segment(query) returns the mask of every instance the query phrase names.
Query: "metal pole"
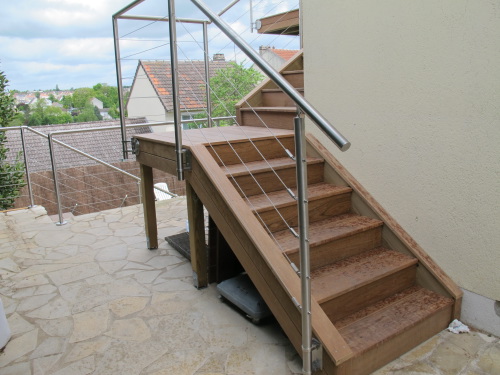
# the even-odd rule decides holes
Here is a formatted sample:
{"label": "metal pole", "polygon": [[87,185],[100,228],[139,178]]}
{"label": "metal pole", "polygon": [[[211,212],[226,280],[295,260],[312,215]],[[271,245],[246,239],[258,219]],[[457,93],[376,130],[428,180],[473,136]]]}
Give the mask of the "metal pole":
{"label": "metal pole", "polygon": [[300,49],[303,49],[303,1],[301,0],[299,0],[299,31],[300,45]]}
{"label": "metal pole", "polygon": [[237,3],[241,0],[235,0],[231,3],[218,13],[219,16],[221,16],[231,8]]}
{"label": "metal pole", "polygon": [[205,74],[206,84],[205,82],[206,90],[206,96],[207,116],[208,120],[207,125],[209,128],[213,126],[212,121],[212,110],[211,106],[210,85],[210,63],[208,45],[208,33],[207,26],[208,22],[203,22],[203,30],[204,52],[204,58]]}
{"label": "metal pole", "polygon": [[56,225],[63,225],[67,223],[63,218],[60,196],[58,182],[56,166],[56,162],[53,143],[52,136],[50,133],[48,136],[49,153],[50,152],[52,171],[53,172],[54,188],[55,192],[59,218],[59,222],[56,223]]}
{"label": "metal pole", "polygon": [[300,256],[301,297],[302,335],[302,346],[303,374],[308,375],[312,374],[312,339],[311,316],[311,291],[310,270],[309,247],[309,222],[307,184],[307,170],[306,149],[305,124],[303,115],[299,114],[294,119],[297,174],[298,200],[299,226]]}
{"label": "metal pole", "polygon": [[181,121],[179,100],[178,69],[177,47],[176,24],[176,20],[174,0],[168,0],[168,16],[171,21],[169,24],[170,50],[171,64],[173,106],[174,112],[175,134],[175,144],[176,142],[175,150],[177,158],[176,162],[177,164],[177,176],[179,180],[184,180],[183,165],[182,134],[182,126]]}
{"label": "metal pole", "polygon": [[254,29],[253,16],[253,7],[252,0],[250,0],[250,7],[249,11],[250,17],[250,22],[251,32],[252,34]]}
{"label": "metal pole", "polygon": [[128,154],[127,133],[125,123],[125,112],[123,98],[123,89],[121,65],[120,51],[118,29],[118,18],[113,15],[113,30],[115,53],[115,62],[117,79],[118,99],[119,106],[120,120],[122,143],[122,149],[123,159],[126,160],[128,159]]}
{"label": "metal pole", "polygon": [[26,181],[28,188],[30,200],[30,208],[35,207],[34,200],[31,183],[30,177],[30,173],[28,164],[26,148],[24,132],[24,127],[21,127],[20,129],[22,144],[23,151],[23,155],[25,167],[25,175]]}

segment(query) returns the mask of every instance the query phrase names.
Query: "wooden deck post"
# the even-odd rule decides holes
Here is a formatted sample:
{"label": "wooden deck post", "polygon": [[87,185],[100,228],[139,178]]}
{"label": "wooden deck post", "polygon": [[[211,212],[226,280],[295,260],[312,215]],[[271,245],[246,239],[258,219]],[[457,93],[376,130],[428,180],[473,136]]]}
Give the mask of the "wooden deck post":
{"label": "wooden deck post", "polygon": [[207,248],[205,242],[205,228],[203,204],[189,182],[190,181],[186,181],[186,193],[188,210],[189,230],[189,236],[191,260],[193,271],[194,286],[199,289],[208,286],[208,263]]}
{"label": "wooden deck post", "polygon": [[153,250],[158,248],[158,239],[156,215],[154,191],[153,186],[153,173],[152,168],[144,164],[140,164],[141,186],[141,192],[143,205],[147,245],[148,249]]}

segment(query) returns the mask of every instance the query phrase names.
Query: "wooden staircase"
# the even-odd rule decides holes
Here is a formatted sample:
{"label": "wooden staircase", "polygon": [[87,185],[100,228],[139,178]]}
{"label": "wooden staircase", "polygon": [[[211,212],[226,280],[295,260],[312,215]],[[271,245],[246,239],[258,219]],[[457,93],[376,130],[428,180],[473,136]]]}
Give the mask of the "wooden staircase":
{"label": "wooden staircase", "polygon": [[[321,342],[323,354],[323,374],[369,374],[444,329],[460,313],[461,291],[414,241],[324,147],[319,140],[308,135],[308,181],[312,290],[311,316],[314,336]],[[295,109],[289,99],[270,82],[265,81],[236,106],[238,123],[252,132],[267,124],[275,134],[266,135],[267,129],[259,136],[186,146],[192,152],[192,170],[186,173],[187,189],[193,193],[187,198],[201,201],[243,267],[261,294],[299,354],[301,354],[301,330],[300,311],[293,302],[293,298],[300,302],[300,281],[291,264],[299,265],[299,242],[289,227],[298,232],[296,202],[285,188],[295,191],[296,183],[295,163],[284,150],[294,151],[294,137],[291,131]],[[283,70],[282,74],[303,92],[302,56],[298,54]],[[148,136],[143,136],[140,143],[147,146]],[[149,158],[141,147],[141,158]],[[231,127],[221,130],[229,133]],[[207,134],[216,130],[207,128]]]}
{"label": "wooden staircase", "polygon": [[[345,180],[338,186],[325,173],[332,174],[331,165],[325,167],[325,161],[316,149],[308,159],[308,182],[312,291],[313,299],[318,303],[352,351],[352,357],[345,365],[336,366],[332,373],[368,374],[445,328],[458,313],[455,303],[459,304],[460,292],[453,286],[455,294],[439,293],[440,288],[423,286],[426,282],[417,277],[417,269],[422,266],[418,258],[407,249],[403,252],[392,249],[384,236],[384,222],[375,215],[363,216],[351,200],[353,190]],[[221,162],[228,178],[246,199],[248,206],[274,239],[286,259],[299,266],[298,240],[288,226],[293,227],[298,233],[298,224],[296,202],[285,189],[284,185],[293,189],[296,185],[295,161],[283,155],[283,147],[293,152],[293,137],[284,137],[273,143],[276,157],[246,162],[244,166],[234,159],[229,158]],[[245,126],[262,126],[264,122],[269,128],[292,129],[296,109],[290,98],[268,80],[237,105],[239,124]],[[299,92],[304,93],[302,59],[299,55],[281,73]],[[275,170],[279,179],[270,172],[271,168]]]}

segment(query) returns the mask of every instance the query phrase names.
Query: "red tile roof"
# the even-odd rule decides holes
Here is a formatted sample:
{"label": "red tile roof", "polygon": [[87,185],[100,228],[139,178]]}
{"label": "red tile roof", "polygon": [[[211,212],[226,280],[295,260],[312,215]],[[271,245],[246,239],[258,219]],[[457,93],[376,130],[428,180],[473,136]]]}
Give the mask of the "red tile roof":
{"label": "red tile roof", "polygon": [[293,57],[298,51],[299,50],[293,50],[281,49],[271,48],[268,50],[274,53],[286,61],[287,61]]}
{"label": "red tile roof", "polygon": [[[121,133],[120,129],[77,133],[56,134],[55,138],[108,163],[116,163],[122,161],[122,152]],[[31,172],[50,171],[51,167],[50,156],[47,139],[26,130],[25,135],[26,148],[28,152],[28,164]],[[92,160],[56,144],[55,149],[58,168],[63,169],[98,164]],[[46,134],[57,131],[107,127],[120,125],[119,119],[106,121],[37,126],[33,129]],[[6,144],[9,149],[7,156],[7,162],[13,162],[18,152],[22,151],[22,143],[19,131],[8,131]],[[137,134],[151,133],[151,127],[127,128],[127,140]],[[145,118],[126,119],[126,124],[139,124],[148,122]]]}
{"label": "red tile roof", "polygon": [[[206,108],[205,99],[205,69],[203,61],[179,61],[178,65],[179,87],[180,106],[181,110],[192,109],[202,109]],[[173,110],[171,71],[170,61],[140,61],[138,66],[142,66],[167,112]],[[226,61],[210,61],[210,77],[214,76],[217,70],[227,67],[230,62]]]}

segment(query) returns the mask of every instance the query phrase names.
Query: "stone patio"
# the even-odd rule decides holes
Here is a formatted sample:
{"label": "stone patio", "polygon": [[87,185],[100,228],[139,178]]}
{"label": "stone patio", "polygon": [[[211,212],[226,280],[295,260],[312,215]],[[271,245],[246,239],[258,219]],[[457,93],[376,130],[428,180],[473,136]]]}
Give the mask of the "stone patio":
{"label": "stone patio", "polygon": [[[0,293],[13,335],[0,358],[0,374],[5,375],[40,375],[44,374],[71,375],[99,374],[142,375],[186,375],[301,374],[301,360],[275,321],[256,326],[232,308],[218,300],[215,286],[198,291],[192,285],[190,264],[164,241],[164,237],[184,231],[186,227],[186,202],[182,197],[158,202],[159,250],[146,250],[141,205],[70,218],[65,226],[56,226],[43,207],[0,213]],[[500,374],[500,342],[498,338],[475,332],[457,335],[444,331],[375,374],[458,374],[471,375]]]}

